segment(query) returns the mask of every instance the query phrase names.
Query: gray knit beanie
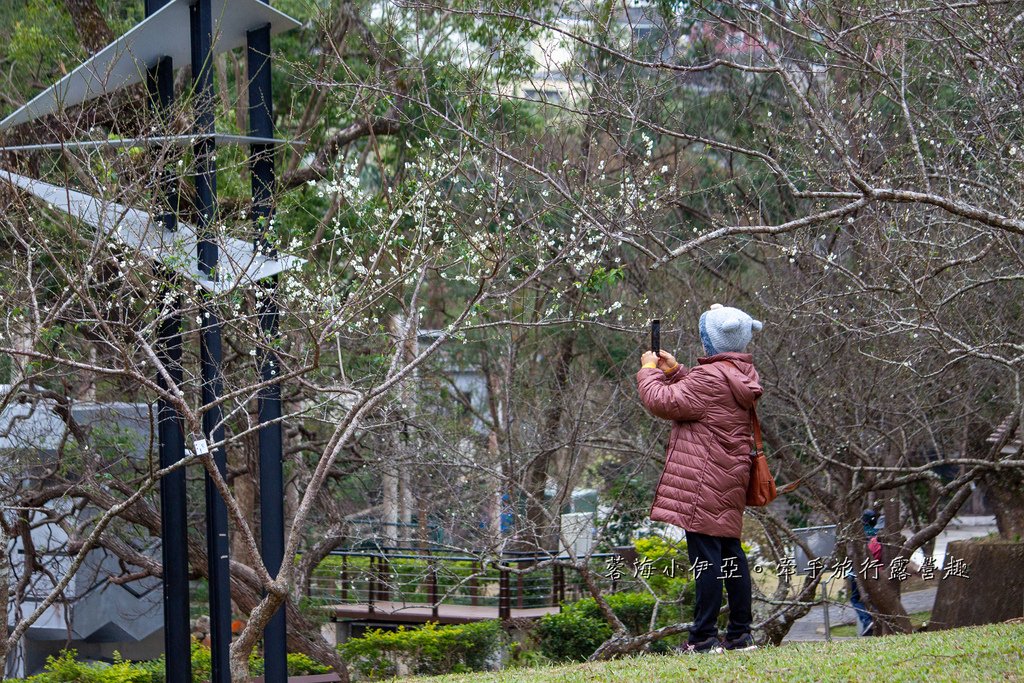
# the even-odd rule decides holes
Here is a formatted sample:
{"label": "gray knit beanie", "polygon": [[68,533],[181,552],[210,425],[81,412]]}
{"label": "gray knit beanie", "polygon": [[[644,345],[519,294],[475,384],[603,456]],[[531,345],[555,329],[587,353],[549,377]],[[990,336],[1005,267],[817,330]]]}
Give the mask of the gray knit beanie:
{"label": "gray knit beanie", "polygon": [[701,315],[699,324],[701,340],[708,356],[729,352],[743,352],[751,339],[753,331],[760,331],[763,326],[762,322],[754,319],[748,314],[737,308],[725,307],[718,303],[712,305],[710,309]]}

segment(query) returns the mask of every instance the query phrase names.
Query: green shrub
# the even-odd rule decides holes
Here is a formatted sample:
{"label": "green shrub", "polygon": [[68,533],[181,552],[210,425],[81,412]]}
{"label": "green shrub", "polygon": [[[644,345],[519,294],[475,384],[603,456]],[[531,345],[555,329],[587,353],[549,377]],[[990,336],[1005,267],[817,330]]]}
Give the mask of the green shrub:
{"label": "green shrub", "polygon": [[193,683],[202,683],[210,679],[212,671],[212,660],[210,648],[209,648],[193,638],[191,646],[191,656],[192,678]]}
{"label": "green shrub", "polygon": [[[211,653],[209,648],[193,639],[192,646],[192,675],[193,683],[203,683],[209,680],[211,675]],[[291,676],[326,673],[330,672],[330,667],[320,664],[304,654],[298,653],[287,653],[287,673]],[[254,677],[263,675],[265,668],[265,660],[254,652],[249,655],[249,674]],[[162,659],[161,661],[161,675],[163,674]]]}
{"label": "green shrub", "polygon": [[639,557],[650,560],[649,571],[645,579],[652,591],[661,599],[676,604],[663,606],[659,612],[658,626],[691,620],[694,597],[694,584],[689,572],[689,564],[686,541],[673,542],[658,536],[651,536],[637,539],[633,542]]}
{"label": "green shrub", "polygon": [[153,660],[134,662],[133,666],[137,669],[148,673],[154,683],[165,683],[165,675],[166,667],[164,658],[162,655],[159,659]]}
{"label": "green shrub", "polygon": [[331,671],[330,667],[320,664],[306,655],[301,653],[287,653],[287,669],[289,676],[294,676],[318,674],[328,673]]}
{"label": "green shrub", "polygon": [[[615,594],[608,596],[608,601],[614,612],[630,632],[635,635],[646,632],[649,628],[655,602],[655,598],[648,593],[627,593]],[[593,608],[597,611],[596,602]]]}
{"label": "green shrub", "polygon": [[685,541],[671,542],[657,536],[635,539],[634,544],[639,558],[645,559],[649,562],[648,569],[644,578],[653,591],[661,598],[675,599],[676,595],[671,595],[673,583],[689,581],[689,563]]}
{"label": "green shrub", "polygon": [[164,678],[162,670],[157,674],[123,659],[115,652],[115,662],[109,665],[98,663],[84,663],[76,660],[77,652],[73,650],[65,650],[58,655],[48,657],[43,673],[28,678],[26,683],[163,683]]}
{"label": "green shrub", "polygon": [[[656,569],[660,571],[663,565],[668,565],[673,558],[678,566],[688,559],[686,540],[672,542],[660,536],[648,536],[635,539],[633,544],[639,556],[651,560],[655,565]],[[680,571],[685,572],[689,564],[681,566]]]}
{"label": "green shrub", "polygon": [[[286,666],[288,675],[293,676],[327,673],[331,671],[330,667],[321,664],[301,653],[288,653]],[[265,672],[265,660],[254,653],[249,656],[249,674],[254,677],[263,676]]]}
{"label": "green shrub", "polygon": [[[581,661],[587,659],[613,633],[593,597],[572,603],[564,604],[560,613],[545,616],[540,619],[534,633],[539,649],[544,656],[555,661]],[[656,598],[648,592],[626,592],[605,596],[610,607],[630,633],[637,635],[649,630]],[[662,604],[655,627],[688,621],[687,614],[693,611]],[[692,582],[682,577],[666,578],[669,591],[663,598],[685,597],[684,593],[692,588]],[[658,641],[650,648],[656,652],[666,651],[670,645],[664,641]]]}
{"label": "green shrub", "polygon": [[[48,657],[43,672],[27,679],[5,679],[2,683],[165,683],[165,662],[163,657],[155,660],[140,662],[131,662],[123,659],[115,652],[113,664],[87,663],[76,661],[77,650],[64,650],[57,656]],[[194,640],[191,649],[192,683],[203,683],[211,678],[211,656],[209,648]],[[288,675],[328,673],[330,668],[316,662],[304,654],[288,653],[287,658]],[[263,675],[264,660],[252,654],[250,658],[250,673],[254,676]]]}
{"label": "green shrub", "polygon": [[561,613],[542,616],[534,631],[539,649],[544,656],[556,662],[586,660],[612,633],[612,629],[603,618],[588,615],[584,609],[575,608],[582,602],[594,603],[593,598],[563,606]]}
{"label": "green shrub", "polygon": [[[543,616],[536,630],[542,654],[552,659],[560,661],[571,660],[579,661],[588,658],[604,640],[611,636],[612,630],[592,597],[563,605],[561,613]],[[648,593],[619,593],[606,596],[609,606],[632,634],[644,633],[648,628],[655,601],[654,597]]]}
{"label": "green shrub", "polygon": [[351,639],[338,646],[342,656],[363,675],[372,679],[398,676],[400,667],[405,666],[413,674],[441,674],[483,670],[487,660],[497,649],[502,641],[499,622],[492,620],[456,626],[440,626],[430,623],[415,629],[400,628],[395,631],[373,630],[358,638]]}
{"label": "green shrub", "polygon": [[512,639],[507,646],[503,670],[526,669],[550,666],[553,662],[536,648],[536,644],[530,641],[522,642]]}

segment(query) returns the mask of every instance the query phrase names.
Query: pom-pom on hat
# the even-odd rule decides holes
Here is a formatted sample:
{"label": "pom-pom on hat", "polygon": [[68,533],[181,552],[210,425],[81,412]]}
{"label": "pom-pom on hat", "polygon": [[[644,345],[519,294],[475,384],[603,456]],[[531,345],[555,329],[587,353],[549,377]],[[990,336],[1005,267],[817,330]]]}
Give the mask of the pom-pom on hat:
{"label": "pom-pom on hat", "polygon": [[755,319],[740,309],[729,307],[725,307],[716,303],[701,315],[699,324],[701,338],[705,351],[709,356],[727,352],[743,352],[750,341],[754,331],[760,331],[763,326],[762,322]]}

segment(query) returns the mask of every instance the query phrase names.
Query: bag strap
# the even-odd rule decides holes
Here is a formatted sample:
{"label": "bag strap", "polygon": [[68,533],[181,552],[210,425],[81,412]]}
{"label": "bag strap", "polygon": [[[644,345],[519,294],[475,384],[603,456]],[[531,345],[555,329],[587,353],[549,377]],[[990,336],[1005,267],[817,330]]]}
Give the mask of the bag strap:
{"label": "bag strap", "polygon": [[756,403],[751,409],[752,427],[755,449],[755,457],[764,456],[763,442],[760,424],[756,410]]}
{"label": "bag strap", "polygon": [[[754,405],[751,409],[752,430],[754,439],[755,450],[754,457],[764,456],[763,442],[760,424],[756,411],[756,400]],[[790,483],[778,488],[778,495],[787,494],[797,489],[802,484],[803,478],[802,477]],[[738,371],[743,372],[733,361],[727,359],[725,360],[734,366]]]}
{"label": "bag strap", "polygon": [[[756,409],[756,399],[750,409],[752,430],[755,450],[754,451],[754,457],[764,456],[763,442],[760,424]],[[730,364],[739,372],[743,375],[743,372],[735,362],[730,359],[723,359]]]}

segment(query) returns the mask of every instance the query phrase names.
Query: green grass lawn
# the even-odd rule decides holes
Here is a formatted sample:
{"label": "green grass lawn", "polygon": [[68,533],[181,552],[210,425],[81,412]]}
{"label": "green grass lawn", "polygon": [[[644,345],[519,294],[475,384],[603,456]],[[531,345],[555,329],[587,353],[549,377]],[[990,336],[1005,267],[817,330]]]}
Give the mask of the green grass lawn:
{"label": "green grass lawn", "polygon": [[[831,627],[831,634],[835,637],[858,637],[859,624],[847,624]],[[918,629],[930,620],[931,615],[931,611],[924,611],[908,615],[914,630]]]}
{"label": "green grass lawn", "polygon": [[910,635],[860,639],[830,643],[800,643],[748,652],[717,655],[663,656],[650,655],[605,662],[415,679],[421,683],[585,683],[604,682],[643,683],[691,681],[782,681],[786,683],[828,681],[882,681],[889,683],[900,681],[1024,681],[1024,623],[985,626]]}

